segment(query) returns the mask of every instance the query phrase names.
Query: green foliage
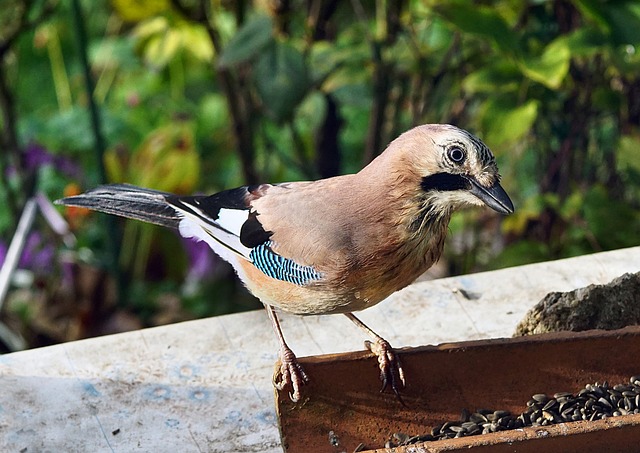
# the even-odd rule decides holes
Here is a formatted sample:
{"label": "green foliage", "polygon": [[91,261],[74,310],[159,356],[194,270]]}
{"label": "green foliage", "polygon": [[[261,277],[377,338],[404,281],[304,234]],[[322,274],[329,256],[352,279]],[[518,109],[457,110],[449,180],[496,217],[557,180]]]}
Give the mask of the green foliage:
{"label": "green foliage", "polygon": [[469,34],[473,34],[494,42],[505,54],[517,54],[519,50],[518,41],[518,37],[506,21],[495,8],[484,6],[476,6],[467,1],[444,3],[435,8],[436,12],[449,21],[457,28]]}
{"label": "green foliage", "polygon": [[267,47],[261,54],[255,66],[254,81],[256,88],[268,115],[279,123],[292,117],[295,109],[306,94],[309,88],[306,65],[303,54],[290,44],[276,42]]}
{"label": "green foliage", "polygon": [[481,123],[485,134],[485,139],[499,149],[505,146],[516,142],[527,134],[531,129],[536,119],[538,112],[538,102],[535,100],[530,100],[521,105],[517,105],[515,100],[512,96],[506,95],[497,95],[487,100],[481,113]]}
{"label": "green foliage", "polygon": [[273,24],[270,17],[263,15],[256,15],[251,19],[244,23],[243,25],[231,39],[218,60],[217,65],[221,68],[226,68],[244,63],[256,57],[267,45],[273,41]]}

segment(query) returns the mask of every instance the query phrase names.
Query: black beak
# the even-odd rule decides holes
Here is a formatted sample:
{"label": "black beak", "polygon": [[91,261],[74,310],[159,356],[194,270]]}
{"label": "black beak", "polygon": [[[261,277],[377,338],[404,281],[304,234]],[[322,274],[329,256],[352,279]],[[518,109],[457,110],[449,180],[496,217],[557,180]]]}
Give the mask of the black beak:
{"label": "black beak", "polygon": [[470,192],[485,203],[489,207],[502,214],[510,214],[514,212],[514,206],[508,195],[498,182],[488,188],[481,185],[473,178],[467,178],[471,184]]}

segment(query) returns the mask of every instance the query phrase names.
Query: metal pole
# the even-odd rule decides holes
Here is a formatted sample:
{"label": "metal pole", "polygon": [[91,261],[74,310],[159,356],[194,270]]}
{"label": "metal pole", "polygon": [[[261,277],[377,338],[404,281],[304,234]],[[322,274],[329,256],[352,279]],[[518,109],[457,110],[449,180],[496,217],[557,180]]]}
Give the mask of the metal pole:
{"label": "metal pole", "polygon": [[13,274],[17,266],[29,233],[33,223],[37,209],[37,201],[32,197],[26,203],[20,218],[18,225],[7,252],[6,258],[0,270],[0,313],[2,313],[4,301],[8,292]]}

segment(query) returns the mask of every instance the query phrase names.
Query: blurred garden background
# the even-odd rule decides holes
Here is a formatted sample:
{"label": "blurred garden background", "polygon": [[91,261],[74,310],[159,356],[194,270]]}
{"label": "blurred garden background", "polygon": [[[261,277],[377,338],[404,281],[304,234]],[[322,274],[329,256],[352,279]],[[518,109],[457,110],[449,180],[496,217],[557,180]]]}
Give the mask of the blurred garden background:
{"label": "blurred garden background", "polygon": [[[0,352],[261,307],[233,277],[233,271],[203,245],[180,239],[176,232],[77,209],[53,207],[48,202],[108,182],[125,182],[177,193],[211,193],[249,183],[314,179],[358,171],[404,130],[422,123],[453,123],[482,137],[497,156],[505,187],[516,204],[516,214],[503,218],[484,208],[456,214],[438,273],[453,275],[640,245],[640,3],[634,0],[485,0],[481,1],[345,0],[0,0],[0,262],[4,260],[27,199],[36,199],[40,210],[31,229],[7,298],[0,302]],[[71,229],[61,236],[64,225],[55,215],[61,214]]]}

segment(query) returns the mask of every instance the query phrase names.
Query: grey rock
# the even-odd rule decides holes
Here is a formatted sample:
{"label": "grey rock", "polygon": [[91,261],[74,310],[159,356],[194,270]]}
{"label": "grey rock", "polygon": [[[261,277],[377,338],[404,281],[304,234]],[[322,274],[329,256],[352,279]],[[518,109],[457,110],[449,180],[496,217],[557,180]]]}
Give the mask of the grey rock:
{"label": "grey rock", "polygon": [[519,336],[560,331],[581,331],[593,329],[613,330],[632,325],[640,325],[640,272],[634,274],[627,273],[604,285],[591,285],[568,292],[553,292],[548,294],[526,314],[522,321],[517,326],[514,336]]}

